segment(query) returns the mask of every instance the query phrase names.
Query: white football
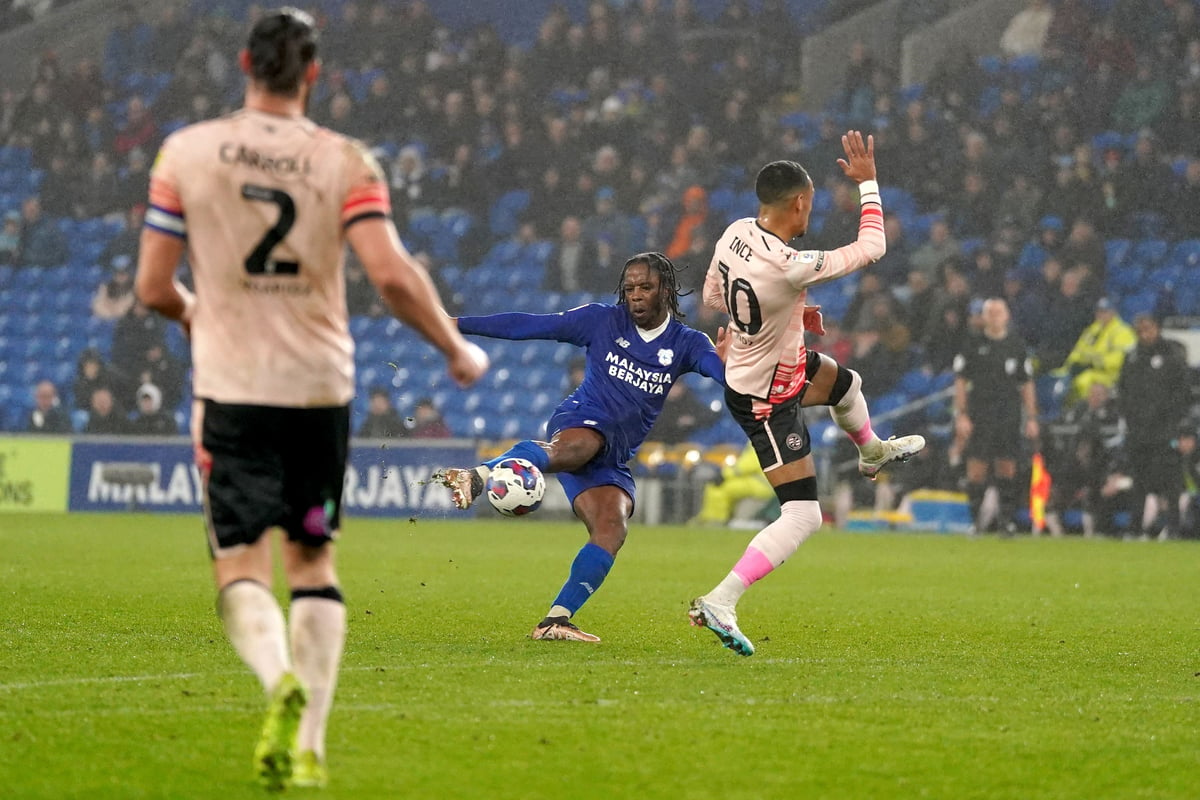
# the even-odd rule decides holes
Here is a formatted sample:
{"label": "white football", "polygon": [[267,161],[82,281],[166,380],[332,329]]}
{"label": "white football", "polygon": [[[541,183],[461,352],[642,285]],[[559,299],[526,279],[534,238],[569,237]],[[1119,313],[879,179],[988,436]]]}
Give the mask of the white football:
{"label": "white football", "polygon": [[533,464],[527,460],[519,458],[508,458],[499,462],[492,468],[484,490],[492,506],[500,513],[507,516],[520,516],[536,510],[540,505],[545,492],[545,480],[540,470]]}

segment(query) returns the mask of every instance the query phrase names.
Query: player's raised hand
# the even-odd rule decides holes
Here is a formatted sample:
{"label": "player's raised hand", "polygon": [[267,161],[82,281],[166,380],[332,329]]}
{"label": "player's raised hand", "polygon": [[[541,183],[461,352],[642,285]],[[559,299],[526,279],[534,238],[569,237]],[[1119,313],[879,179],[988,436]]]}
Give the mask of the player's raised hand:
{"label": "player's raised hand", "polygon": [[464,342],[448,360],[448,372],[457,385],[464,388],[474,384],[487,370],[490,364],[487,354],[476,344],[469,342]]}
{"label": "player's raised hand", "polygon": [[851,130],[842,136],[842,143],[846,155],[846,159],[838,159],[838,164],[848,178],[858,183],[868,180],[876,180],[876,172],[873,136],[868,136],[865,141],[860,131]]}

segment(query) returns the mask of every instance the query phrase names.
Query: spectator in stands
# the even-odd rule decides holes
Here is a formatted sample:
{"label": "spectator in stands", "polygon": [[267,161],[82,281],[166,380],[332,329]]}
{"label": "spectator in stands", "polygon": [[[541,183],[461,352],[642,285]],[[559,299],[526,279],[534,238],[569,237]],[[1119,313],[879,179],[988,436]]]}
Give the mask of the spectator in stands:
{"label": "spectator in stands", "polygon": [[739,504],[745,500],[753,500],[764,506],[775,499],[775,493],[762,471],[756,452],[751,444],[747,443],[733,464],[725,466],[720,472],[721,481],[705,484],[700,511],[687,523],[692,526],[703,525],[724,525],[729,523]]}
{"label": "spectator in stands", "polygon": [[113,393],[107,388],[100,387],[92,393],[87,424],[82,433],[98,435],[122,435],[129,432],[129,426],[128,421],[117,405]]}
{"label": "spectator in stands", "polygon": [[110,84],[115,84],[128,75],[141,71],[147,66],[146,60],[154,51],[152,46],[153,32],[149,25],[140,19],[136,5],[132,2],[123,4],[117,12],[116,26],[109,33],[105,44],[104,57],[104,76]]}
{"label": "spectator in stands", "polygon": [[22,220],[21,243],[16,265],[21,266],[39,266],[50,267],[62,265],[67,261],[69,254],[66,239],[56,222],[43,214],[41,204],[37,197],[29,197],[22,204]]}
{"label": "spectator in stands", "polygon": [[3,226],[0,230],[0,264],[13,264],[19,259],[21,240],[21,216],[20,212],[13,210],[5,213],[4,217]]}
{"label": "spectator in stands", "polygon": [[368,279],[362,265],[351,251],[346,260],[345,270],[346,284],[346,299],[348,312],[352,316],[368,316],[374,318],[382,317],[387,313],[384,307],[380,295]]}
{"label": "spectator in stands", "polygon": [[370,388],[367,413],[357,432],[357,437],[378,439],[393,438],[406,435],[405,422],[392,403],[390,392],[387,387],[381,385]]}
{"label": "spectator in stands", "polygon": [[[857,188],[844,181],[836,180],[831,188],[831,207],[820,229],[821,238],[828,241],[853,241],[858,233],[860,217],[860,206]],[[889,252],[886,257],[891,256],[889,239]],[[876,272],[872,269],[871,274]]]}
{"label": "spectator in stands", "polygon": [[1100,237],[1090,219],[1078,216],[1072,224],[1068,235],[1058,253],[1058,258],[1067,269],[1079,268],[1085,271],[1084,292],[1098,298],[1103,293],[1107,277],[1107,258],[1104,242]]}
{"label": "spectator in stands", "polygon": [[420,148],[414,145],[409,145],[400,149],[391,167],[390,174],[391,197],[395,216],[401,225],[406,224],[410,214],[414,209],[430,206],[434,198],[435,190],[431,176],[427,170]]}
{"label": "spectator in stands", "polygon": [[[1147,212],[1158,215],[1160,222],[1166,219],[1177,204],[1174,190],[1176,179],[1169,166],[1164,162],[1153,132],[1145,129],[1137,134],[1132,157],[1124,161],[1118,171],[1117,192],[1128,213]],[[1160,235],[1160,230],[1131,230],[1135,237]]]}
{"label": "spectator in stands", "polygon": [[1068,375],[1072,378],[1070,397],[1072,401],[1086,397],[1091,384],[1098,382],[1110,387],[1114,386],[1120,376],[1127,355],[1138,342],[1138,336],[1130,326],[1120,318],[1114,305],[1106,296],[1096,302],[1093,322],[1083,330],[1058,373]]}
{"label": "spectator in stands", "polygon": [[1034,285],[1033,292],[1046,298],[1044,321],[1038,355],[1043,368],[1055,369],[1055,365],[1062,365],[1080,334],[1090,323],[1094,315],[1095,302],[1083,290],[1084,273],[1078,270],[1062,270],[1061,263],[1055,258],[1048,258],[1043,265],[1041,280]]}
{"label": "spectator in stands", "polygon": [[130,257],[126,256],[119,256],[113,261],[111,274],[97,289],[92,299],[91,310],[94,317],[105,320],[116,320],[126,315],[132,307],[135,300],[133,288],[133,280]]}
{"label": "spectator in stands", "polygon": [[981,238],[989,236],[993,229],[992,225],[995,212],[995,198],[983,173],[970,171],[963,175],[961,188],[952,205],[952,228],[959,235],[965,238]]}
{"label": "spectator in stands", "polygon": [[1181,534],[1184,538],[1195,539],[1200,538],[1200,448],[1198,444],[1197,422],[1193,419],[1186,419],[1179,427],[1175,442],[1181,463],[1183,475],[1184,496],[1181,500]]}
{"label": "spectator in stands", "polygon": [[687,188],[683,193],[681,201],[682,214],[674,229],[671,240],[665,254],[670,258],[678,260],[686,253],[691,246],[694,233],[708,224],[709,213],[707,192],[700,185],[694,185]]}
{"label": "spectator in stands", "polygon": [[[113,332],[111,364],[122,374],[137,377],[147,351],[156,346],[163,346],[165,342],[165,328],[161,316],[154,314],[140,302],[135,300],[129,311],[117,321]],[[129,388],[130,395],[138,383]]]}
{"label": "spectator in stands", "polygon": [[33,395],[35,405],[28,415],[24,430],[29,433],[52,434],[63,434],[70,433],[72,429],[70,417],[61,405],[57,389],[51,381],[43,380],[36,385]]}
{"label": "spectator in stands", "polygon": [[147,436],[159,436],[178,435],[179,429],[172,415],[164,410],[160,388],[151,383],[145,383],[137,388],[135,411],[129,423],[128,433]]}
{"label": "spectator in stands", "polygon": [[992,298],[983,303],[983,334],[966,341],[954,360],[955,382],[954,386],[955,444],[965,454],[967,490],[973,523],[973,532],[983,533],[984,527],[981,511],[990,476],[998,495],[997,522],[1004,533],[1011,535],[1016,529],[1014,515],[1021,502],[1017,482],[1017,461],[1022,453],[1022,437],[1036,442],[1039,436],[1038,415],[1031,360],[1023,339],[1010,329],[1010,314],[1004,299]]}
{"label": "spectator in stands", "polygon": [[[1132,500],[1133,524],[1139,526],[1142,536],[1157,534],[1163,539],[1177,537],[1180,530],[1179,498],[1183,488],[1182,472],[1179,454],[1172,446],[1173,439],[1188,410],[1186,399],[1189,395],[1189,371],[1183,345],[1162,336],[1160,322],[1151,315],[1142,314],[1135,317],[1136,345],[1126,356],[1123,352],[1117,385],[1120,409],[1126,424],[1125,453],[1133,483]],[[1146,498],[1152,495],[1158,498],[1160,515],[1166,518],[1161,530],[1146,513]]]}
{"label": "spectator in stands", "polygon": [[134,382],[138,387],[149,383],[160,389],[162,406],[167,409],[174,409],[181,401],[187,372],[186,367],[171,354],[163,343],[155,343],[147,348],[140,363],[132,374]]}
{"label": "spectator in stands", "polygon": [[126,157],[133,149],[151,150],[157,145],[158,129],[152,113],[140,96],[135,95],[127,101],[125,119],[125,123],[117,130],[113,145],[115,153],[120,157]]}
{"label": "spectator in stands", "polygon": [[443,416],[436,406],[431,398],[422,398],[416,402],[411,420],[411,426],[406,428],[407,435],[412,438],[451,438],[452,433]]}
{"label": "spectator in stands", "polygon": [[[1200,78],[1189,78],[1189,82],[1179,86],[1173,105],[1164,116],[1157,126],[1164,149],[1168,153],[1195,157],[1196,142],[1200,140]],[[1195,50],[1200,59],[1200,37],[1189,44],[1189,52]]]}
{"label": "spectator in stands", "polygon": [[1026,171],[1016,171],[1011,176],[1011,183],[1005,187],[996,205],[993,229],[997,230],[1010,226],[1024,234],[1034,229],[1037,212],[1041,205],[1042,191],[1040,187]]}
{"label": "spectator in stands", "polygon": [[44,173],[38,194],[44,213],[51,217],[85,216],[85,209],[79,201],[78,183],[79,177],[73,163],[60,151],[51,157],[49,167]]}
{"label": "spectator in stands", "polygon": [[1016,14],[1009,22],[1001,36],[1000,49],[1007,56],[1011,57],[1040,55],[1054,16],[1054,7],[1046,0],[1029,0],[1026,8]]}
{"label": "spectator in stands", "polygon": [[585,220],[583,227],[584,236],[597,244],[598,266],[602,271],[607,271],[615,267],[616,254],[627,252],[630,239],[630,224],[628,218],[617,211],[614,190],[608,187],[604,187],[595,192],[595,212]]}
{"label": "spectator in stands", "polygon": [[1047,508],[1046,525],[1053,536],[1063,535],[1062,513],[1070,509],[1082,510],[1082,534],[1089,538],[1095,534],[1098,515],[1103,530],[1108,530],[1112,513],[1104,513],[1108,504],[1102,503],[1102,490],[1114,465],[1113,449],[1122,432],[1119,409],[1109,387],[1101,383],[1093,383],[1085,399],[1066,408],[1060,419],[1050,427],[1051,435],[1047,443],[1048,469],[1052,477],[1051,497]]}
{"label": "spectator in stands", "polygon": [[718,421],[721,415],[720,409],[714,410],[702,401],[691,389],[686,382],[681,380],[673,384],[668,392],[661,415],[654,428],[653,439],[669,444],[678,444],[695,441],[695,435],[706,430]]}
{"label": "spectator in stands", "polygon": [[910,259],[911,267],[926,272],[932,282],[939,282],[939,270],[946,261],[959,259],[961,252],[961,245],[952,235],[949,223],[944,219],[934,219],[930,227],[929,239],[915,250]]}
{"label": "spectator in stands", "polygon": [[90,409],[92,396],[97,388],[104,388],[114,393],[122,382],[105,363],[101,352],[94,348],[88,348],[81,353],[77,363],[76,377],[72,389],[72,395],[74,399],[74,409]]}
{"label": "spectator in stands", "polygon": [[118,172],[118,192],[113,201],[113,210],[119,210],[128,209],[145,201],[146,188],[149,183],[149,173],[150,163],[145,151],[140,148],[135,148],[127,154],[124,168]]}
{"label": "spectator in stands", "polygon": [[1172,90],[1166,76],[1159,71],[1147,55],[1138,57],[1135,75],[1117,98],[1112,110],[1112,128],[1125,133],[1131,133],[1147,128],[1151,128],[1166,114],[1172,98]]}
{"label": "spectator in stands", "polygon": [[117,257],[125,257],[132,263],[137,256],[140,236],[145,216],[146,206],[142,203],[137,203],[124,212],[124,228],[110,239],[98,259],[100,263],[114,264]]}
{"label": "spectator in stands", "polygon": [[584,237],[582,225],[577,217],[569,216],[562,220],[558,238],[547,260],[545,279],[545,287],[548,291],[606,293],[612,289],[612,276],[600,267],[600,257],[596,243]]}
{"label": "spectator in stands", "polygon": [[[89,168],[77,182],[74,188],[75,202],[82,217],[95,217],[107,215],[115,210],[118,197],[120,193],[120,182],[115,168],[108,153],[100,149],[91,156]],[[137,253],[135,248],[129,255]]]}
{"label": "spectator in stands", "polygon": [[1187,162],[1178,200],[1175,204],[1174,211],[1174,227],[1176,232],[1181,238],[1190,239],[1200,239],[1200,214],[1196,214],[1196,209],[1200,209],[1200,157],[1192,157]]}

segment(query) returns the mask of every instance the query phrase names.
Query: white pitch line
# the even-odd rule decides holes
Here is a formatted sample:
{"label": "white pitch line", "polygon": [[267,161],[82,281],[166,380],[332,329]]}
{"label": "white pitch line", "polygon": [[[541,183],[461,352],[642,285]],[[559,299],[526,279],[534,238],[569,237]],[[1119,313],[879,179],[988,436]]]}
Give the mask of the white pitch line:
{"label": "white pitch line", "polygon": [[[74,685],[130,683],[170,680],[182,680],[220,675],[237,674],[236,670],[212,672],[171,673],[94,677],[77,677],[8,683],[0,684],[0,691],[12,691]],[[365,672],[397,670],[428,670],[498,668],[512,668],[527,669],[540,667],[556,668],[560,665],[539,665],[517,660],[501,661],[486,659],[481,661],[446,664],[425,662],[384,665],[367,665],[343,667],[341,672]],[[683,660],[677,659],[641,660],[623,659],[619,660],[589,660],[588,665],[605,666],[648,666],[694,668],[718,665],[716,661]],[[821,663],[832,663],[830,659],[777,658],[768,659],[753,659],[753,664],[774,665],[795,665]]]}

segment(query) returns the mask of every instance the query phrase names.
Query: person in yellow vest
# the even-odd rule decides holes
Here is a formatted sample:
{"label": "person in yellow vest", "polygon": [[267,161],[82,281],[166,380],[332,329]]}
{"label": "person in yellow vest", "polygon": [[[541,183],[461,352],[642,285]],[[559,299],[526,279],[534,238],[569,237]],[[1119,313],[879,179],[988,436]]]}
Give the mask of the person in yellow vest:
{"label": "person in yellow vest", "polygon": [[1090,386],[1095,382],[1112,388],[1118,379],[1127,353],[1137,345],[1137,337],[1131,326],[1120,318],[1112,302],[1107,298],[1101,298],[1096,304],[1094,321],[1083,331],[1057,374],[1072,377],[1069,403],[1087,396]]}
{"label": "person in yellow vest", "polygon": [[722,483],[705,485],[700,511],[689,523],[695,525],[723,525],[729,522],[739,503],[746,499],[758,500],[765,504],[774,498],[774,491],[762,472],[758,458],[752,445],[747,444],[734,464],[726,466],[722,471]]}

